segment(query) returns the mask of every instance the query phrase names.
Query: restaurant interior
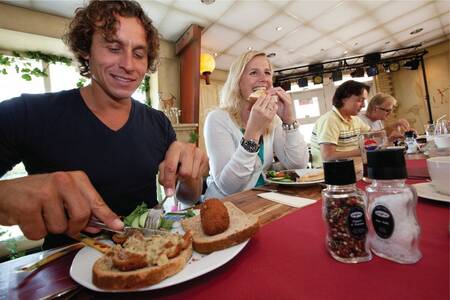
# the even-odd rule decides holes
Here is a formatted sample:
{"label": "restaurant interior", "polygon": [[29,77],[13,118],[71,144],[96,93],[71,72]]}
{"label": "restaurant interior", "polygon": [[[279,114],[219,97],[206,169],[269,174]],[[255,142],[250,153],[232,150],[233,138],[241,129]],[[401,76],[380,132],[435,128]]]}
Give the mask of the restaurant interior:
{"label": "restaurant interior", "polygon": [[[364,82],[371,87],[369,98],[380,91],[394,96],[399,101],[386,121],[387,126],[401,118],[406,119],[419,136],[425,136],[425,127],[442,117],[450,120],[450,61],[450,1],[408,0],[347,1],[339,0],[307,1],[300,0],[138,0],[157,28],[161,37],[159,65],[155,73],[147,74],[141,87],[132,97],[164,112],[171,121],[179,140],[196,144],[205,150],[203,131],[206,115],[219,105],[219,95],[227,77],[230,64],[242,53],[249,50],[264,51],[274,67],[274,84],[286,90],[294,101],[295,114],[306,142],[310,143],[312,128],[319,117],[331,109],[333,93],[341,83],[350,79]],[[0,102],[23,93],[54,92],[88,84],[78,73],[71,53],[64,45],[61,38],[76,8],[84,4],[83,0],[50,1],[44,0],[1,0],[0,5]],[[31,241],[24,238],[17,226],[10,227],[0,226],[0,262],[38,251],[42,241]],[[24,167],[19,165],[0,179],[10,179],[26,175]],[[22,70],[24,62],[48,71],[44,76]],[[1,61],[18,55],[23,59],[8,65]],[[284,298],[292,298],[296,294],[286,294]],[[163,296],[177,296],[169,293]]]}

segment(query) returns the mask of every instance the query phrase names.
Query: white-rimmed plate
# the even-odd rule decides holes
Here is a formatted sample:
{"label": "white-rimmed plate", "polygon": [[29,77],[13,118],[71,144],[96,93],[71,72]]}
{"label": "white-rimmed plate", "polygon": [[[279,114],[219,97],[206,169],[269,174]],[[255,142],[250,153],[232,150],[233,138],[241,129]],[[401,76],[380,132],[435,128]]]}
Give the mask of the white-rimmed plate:
{"label": "white-rimmed plate", "polygon": [[78,252],[73,261],[70,270],[70,275],[76,282],[85,287],[95,291],[106,292],[123,292],[146,291],[159,289],[175,285],[197,277],[209,272],[225,264],[238,254],[245,246],[248,242],[248,240],[229,248],[206,255],[198,253],[194,251],[191,258],[184,268],[178,273],[164,280],[157,284],[142,288],[131,290],[107,290],[99,288],[92,283],[92,268],[96,260],[100,258],[102,254],[96,250],[90,247],[85,247]]}
{"label": "white-rimmed plate", "polygon": [[423,198],[440,201],[446,202],[450,202],[450,196],[448,195],[443,194],[437,191],[431,182],[425,182],[421,183],[413,184],[417,191],[418,196]]}
{"label": "white-rimmed plate", "polygon": [[[266,182],[274,184],[286,185],[299,186],[306,186],[320,183],[324,183],[324,179],[323,179],[312,181],[297,182],[291,181],[286,182],[284,181],[273,180],[268,176],[266,171],[263,176]],[[296,173],[300,177],[309,174],[313,175],[311,174],[323,173],[323,169],[294,169],[290,170],[282,170],[282,172],[292,172]]]}

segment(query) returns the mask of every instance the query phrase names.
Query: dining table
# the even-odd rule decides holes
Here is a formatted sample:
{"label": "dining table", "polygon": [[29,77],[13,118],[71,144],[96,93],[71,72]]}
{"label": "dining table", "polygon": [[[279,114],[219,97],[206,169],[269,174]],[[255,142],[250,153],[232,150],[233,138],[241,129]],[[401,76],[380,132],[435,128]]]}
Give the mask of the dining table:
{"label": "dining table", "polygon": [[[259,219],[260,229],[234,258],[223,265],[198,277],[175,285],[151,291],[118,293],[104,292],[97,292],[81,286],[70,277],[69,271],[76,251],[62,257],[32,273],[18,272],[17,268],[34,260],[47,252],[39,252],[0,264],[0,299],[38,299],[72,287],[76,289],[62,299],[86,299],[289,299],[449,299],[449,265],[449,203],[419,197],[416,208],[417,217],[421,229],[419,247],[423,256],[416,264],[401,264],[374,255],[370,261],[361,263],[342,263],[332,258],[327,251],[325,242],[326,230],[322,215],[322,205],[321,194],[324,184],[306,185],[288,185],[268,186],[277,189],[280,194],[288,193],[318,201],[301,209],[268,200],[258,196],[262,191],[248,190],[225,197],[223,201],[230,201],[247,214],[256,215]],[[406,161],[409,177],[406,182],[411,184],[429,181],[425,156],[407,157]],[[358,180],[357,187],[364,190],[369,184]]]}

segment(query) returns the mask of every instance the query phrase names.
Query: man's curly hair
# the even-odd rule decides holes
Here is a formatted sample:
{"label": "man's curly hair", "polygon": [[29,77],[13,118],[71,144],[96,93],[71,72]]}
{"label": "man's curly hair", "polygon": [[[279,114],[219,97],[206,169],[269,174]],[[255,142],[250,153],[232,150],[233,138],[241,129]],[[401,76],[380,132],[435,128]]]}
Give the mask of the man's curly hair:
{"label": "man's curly hair", "polygon": [[96,30],[100,30],[103,34],[106,40],[112,40],[116,33],[118,24],[116,16],[127,17],[137,17],[141,22],[147,35],[147,51],[148,65],[147,70],[152,72],[156,71],[158,62],[159,48],[159,38],[157,30],[152,24],[152,20],[146,15],[139,4],[135,0],[112,1],[92,0],[86,7],[78,8],[73,19],[70,24],[67,32],[62,39],[74,54],[80,65],[80,75],[90,78],[89,61],[83,57],[90,53],[93,35]]}

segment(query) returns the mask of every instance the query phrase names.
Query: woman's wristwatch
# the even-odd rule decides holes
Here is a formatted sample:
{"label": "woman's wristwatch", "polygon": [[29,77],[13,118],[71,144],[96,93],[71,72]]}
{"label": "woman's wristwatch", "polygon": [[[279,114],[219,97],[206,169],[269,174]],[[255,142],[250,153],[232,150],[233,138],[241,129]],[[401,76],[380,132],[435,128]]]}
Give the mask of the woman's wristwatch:
{"label": "woman's wristwatch", "polygon": [[242,147],[248,152],[250,153],[254,153],[258,152],[260,146],[258,142],[258,141],[251,139],[247,139],[249,140],[244,139],[244,137],[242,137],[241,142]]}
{"label": "woman's wristwatch", "polygon": [[290,124],[286,123],[282,123],[282,128],[285,130],[294,130],[298,128],[299,126],[298,122],[297,121],[296,119],[294,122]]}

